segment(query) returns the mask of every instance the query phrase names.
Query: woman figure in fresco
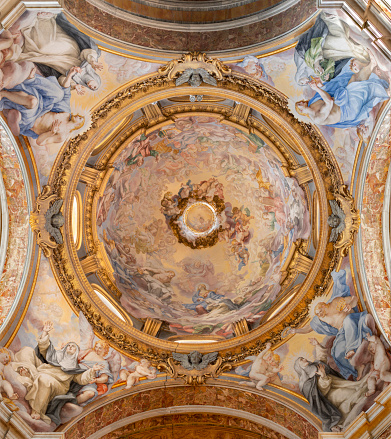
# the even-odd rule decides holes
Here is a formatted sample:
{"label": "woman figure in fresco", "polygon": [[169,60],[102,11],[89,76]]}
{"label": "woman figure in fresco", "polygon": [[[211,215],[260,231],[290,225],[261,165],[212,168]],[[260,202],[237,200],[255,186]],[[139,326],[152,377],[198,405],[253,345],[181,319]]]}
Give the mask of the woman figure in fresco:
{"label": "woman figure in fresco", "polygon": [[246,73],[255,78],[262,81],[274,86],[274,83],[270,76],[268,76],[265,69],[263,65],[259,59],[253,56],[245,56],[242,62],[238,63],[236,67],[240,67],[245,70]]}
{"label": "woman figure in fresco", "polygon": [[350,29],[347,23],[341,20],[339,17],[322,12],[318,17],[313,27],[307,32],[300,37],[295,49],[294,58],[297,68],[297,72],[295,76],[296,83],[303,86],[307,84],[311,81],[311,77],[319,78],[322,83],[331,80],[340,74],[343,68],[351,58],[355,58],[360,62],[366,64],[370,62],[369,52],[362,46],[353,41],[350,36]]}
{"label": "woman figure in fresco", "polygon": [[75,116],[71,114],[70,102],[70,83],[72,76],[78,72],[79,67],[73,67],[69,72],[63,86],[60,86],[55,77],[45,78],[39,75],[35,75],[31,78],[16,86],[13,89],[0,91],[0,111],[2,109],[13,134],[17,136],[21,134],[36,139],[37,145],[44,145],[48,143],[57,143],[64,142],[68,137],[70,132],[78,129],[82,127],[84,123],[84,117],[77,115]]}
{"label": "woman figure in fresco", "polygon": [[214,291],[207,289],[205,284],[200,284],[196,292],[192,298],[193,304],[184,304],[185,308],[195,311],[200,315],[209,313],[208,306],[214,304],[222,303],[226,305],[229,310],[237,310],[238,306],[233,303],[231,299],[227,299],[224,295],[218,294]]}
{"label": "woman figure in fresco", "polygon": [[321,361],[310,362],[306,359],[300,357],[295,361],[294,368],[299,378],[299,387],[301,392],[309,402],[312,412],[322,420],[323,430],[327,432],[338,432],[345,428],[352,418],[351,414],[353,410],[356,416],[366,402],[365,394],[368,389],[367,383],[365,379],[357,382],[350,381],[343,378],[325,363]]}
{"label": "woman figure in fresco", "polygon": [[301,328],[295,329],[288,331],[293,334],[308,334],[313,331],[319,334],[334,337],[332,347],[330,353],[341,375],[346,379],[352,378],[358,381],[363,377],[370,366],[372,358],[368,351],[368,346],[367,335],[371,335],[376,332],[373,317],[365,311],[361,312],[357,309],[357,297],[351,296],[349,287],[346,283],[346,273],[344,269],[337,272],[333,271],[331,274],[334,283],[331,298],[326,302],[320,302],[315,306],[314,313],[315,314],[310,323]]}
{"label": "woman figure in fresco", "polygon": [[48,321],[44,323],[42,334],[37,339],[38,344],[35,350],[29,347],[25,347],[15,354],[15,360],[12,364],[13,370],[20,370],[21,366],[27,369],[31,377],[25,397],[32,409],[31,417],[36,420],[41,419],[49,425],[53,420],[57,425],[61,423],[60,414],[62,407],[68,402],[74,402],[76,395],[81,388],[95,380],[97,372],[103,369],[103,365],[95,364],[87,370],[80,368],[78,360],[79,346],[73,342],[69,342],[62,348],[56,351],[49,337],[49,333],[53,328],[53,323]]}
{"label": "woman figure in fresco", "polygon": [[12,36],[20,35],[22,40],[21,46],[18,50],[18,55],[13,57],[14,60],[34,62],[43,76],[48,77],[54,76],[62,86],[71,68],[75,66],[81,67],[79,73],[73,78],[72,87],[80,94],[84,94],[84,87],[94,90],[100,87],[101,81],[96,71],[102,70],[103,65],[97,61],[101,52],[93,40],[81,32],[67,20],[63,13],[55,14],[48,12],[40,12],[36,14],[27,11],[11,28]]}
{"label": "woman figure in fresco", "polygon": [[[378,74],[382,75],[378,68],[369,69],[353,59],[344,67],[339,75],[325,84],[321,88],[317,81],[313,80],[309,83],[310,87],[316,92],[315,96],[309,101],[303,101],[296,102],[295,108],[298,113],[302,115],[307,116],[316,124],[329,126],[335,128],[346,128],[358,126],[363,121],[367,119],[371,110],[378,104],[389,99],[387,91],[389,84],[386,80],[379,77]],[[364,70],[365,75],[357,76]]]}

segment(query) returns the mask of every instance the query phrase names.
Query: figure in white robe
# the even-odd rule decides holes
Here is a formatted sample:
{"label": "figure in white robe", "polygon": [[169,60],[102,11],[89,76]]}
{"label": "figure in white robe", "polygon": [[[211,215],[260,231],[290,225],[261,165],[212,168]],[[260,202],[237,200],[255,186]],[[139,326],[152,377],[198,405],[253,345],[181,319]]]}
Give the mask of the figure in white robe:
{"label": "figure in white robe", "polygon": [[71,342],[67,343],[61,350],[55,350],[49,338],[49,331],[53,329],[53,324],[50,322],[45,322],[42,334],[37,340],[38,344],[36,350],[29,347],[25,347],[15,354],[15,360],[11,365],[15,371],[22,367],[27,368],[31,376],[32,384],[29,388],[25,398],[28,402],[32,410],[31,417],[36,420],[41,419],[49,424],[53,421],[59,425],[59,413],[63,405],[67,402],[71,402],[76,403],[76,399],[72,397],[68,400],[64,398],[48,411],[48,407],[52,400],[58,396],[65,395],[69,392],[72,383],[76,383],[80,386],[86,385],[95,379],[96,372],[102,369],[101,365],[96,364],[91,368],[87,370],[79,368],[77,359],[79,351],[78,344]]}
{"label": "figure in white robe", "polygon": [[61,75],[65,75],[72,67],[81,65],[83,61],[88,62],[94,69],[101,70],[104,66],[97,61],[100,55],[100,50],[91,38],[81,32],[66,19],[63,13],[56,15],[46,12],[40,12],[34,18],[34,13],[27,12],[21,22],[26,26],[20,29],[24,39],[24,43],[22,48],[22,52],[19,56],[18,61],[24,60],[33,62],[37,65],[44,76],[56,76],[58,79]]}
{"label": "figure in white robe", "polygon": [[294,58],[297,68],[295,79],[298,85],[305,85],[309,83],[312,77],[319,77],[323,82],[331,80],[340,74],[343,68],[352,57],[365,64],[370,62],[369,54],[366,48],[357,43],[351,38],[349,25],[337,16],[322,12],[318,17],[314,25],[306,33],[301,36],[295,49]]}

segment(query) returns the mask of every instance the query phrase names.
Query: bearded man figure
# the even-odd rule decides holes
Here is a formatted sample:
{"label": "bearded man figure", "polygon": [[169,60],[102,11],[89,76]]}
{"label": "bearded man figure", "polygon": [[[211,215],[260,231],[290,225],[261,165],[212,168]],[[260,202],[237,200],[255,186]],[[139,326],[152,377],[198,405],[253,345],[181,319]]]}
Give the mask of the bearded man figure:
{"label": "bearded man figure", "polygon": [[55,349],[49,338],[49,333],[53,328],[53,323],[49,321],[44,323],[43,331],[37,341],[38,345],[35,350],[29,347],[22,348],[15,356],[15,360],[12,364],[12,368],[16,370],[21,366],[28,369],[32,378],[32,386],[29,386],[25,399],[29,402],[32,410],[31,417],[36,420],[41,419],[49,424],[53,421],[60,425],[60,411],[67,402],[77,404],[76,394],[82,386],[86,385],[95,379],[96,372],[102,369],[103,365],[95,364],[91,369],[80,369],[78,362],[79,346],[73,342],[69,342],[59,350]]}

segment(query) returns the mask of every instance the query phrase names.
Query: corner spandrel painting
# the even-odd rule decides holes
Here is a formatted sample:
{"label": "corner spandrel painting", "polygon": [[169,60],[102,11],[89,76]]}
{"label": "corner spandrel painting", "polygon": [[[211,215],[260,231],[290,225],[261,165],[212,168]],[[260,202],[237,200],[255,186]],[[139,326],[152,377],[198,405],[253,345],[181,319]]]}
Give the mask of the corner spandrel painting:
{"label": "corner spandrel painting", "polygon": [[61,147],[67,140],[88,129],[89,125],[89,110],[109,93],[122,83],[135,77],[157,70],[159,65],[133,60],[112,54],[102,52],[94,41],[69,22],[63,13],[37,12],[26,11],[11,27],[0,34],[0,88],[1,92],[0,109],[14,136],[27,136],[33,151],[42,184],[46,183],[55,159]]}
{"label": "corner spandrel painting", "polygon": [[243,61],[232,66],[236,70],[247,74],[279,89],[290,98],[290,109],[297,118],[305,122],[311,122],[317,125],[333,150],[346,183],[350,185],[355,158],[360,141],[368,142],[383,104],[389,100],[390,90],[390,62],[371,43],[369,37],[356,26],[341,10],[322,10],[317,17],[315,24],[305,33],[300,36],[295,48],[274,55],[259,59],[253,56],[246,56]]}

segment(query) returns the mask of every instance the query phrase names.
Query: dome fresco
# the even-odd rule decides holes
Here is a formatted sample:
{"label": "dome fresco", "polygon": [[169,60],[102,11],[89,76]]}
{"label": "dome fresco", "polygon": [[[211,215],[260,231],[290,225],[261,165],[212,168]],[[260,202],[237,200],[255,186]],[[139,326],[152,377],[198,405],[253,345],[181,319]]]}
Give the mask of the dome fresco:
{"label": "dome fresco", "polygon": [[295,242],[308,238],[311,230],[309,210],[305,194],[295,179],[284,175],[277,154],[259,137],[220,123],[215,118],[194,116],[178,118],[175,122],[147,135],[141,134],[126,146],[114,162],[114,168],[103,194],[97,205],[97,224],[99,237],[104,244],[113,269],[117,287],[122,292],[121,305],[132,315],[139,318],[151,317],[167,321],[172,332],[179,334],[213,334],[224,337],[232,335],[232,322],[244,318],[256,324],[279,296],[281,279],[281,270]]}
{"label": "dome fresco", "polygon": [[[246,12],[251,5],[268,6],[260,22],[254,9],[239,28],[237,20],[171,29],[163,16],[156,28],[127,21],[130,13],[111,15],[116,6],[97,0],[66,1],[61,9],[28,9],[22,14],[1,9],[0,62],[0,166],[1,170],[0,311],[0,431],[19,437],[47,434],[51,439],[149,437],[177,432],[181,436],[252,434],[273,439],[323,439],[331,433],[338,436],[386,438],[391,424],[390,306],[389,209],[391,185],[390,40],[379,36],[387,34],[379,16],[373,21],[374,2],[365,13],[372,25],[356,25],[363,10],[323,9],[328,1],[288,0],[271,7],[261,0],[213,2],[184,2],[173,2],[166,14],[185,3],[184,14],[200,5],[213,21],[232,2]],[[152,2],[141,0],[143,7],[144,12]],[[208,46],[213,52],[193,52]]]}

